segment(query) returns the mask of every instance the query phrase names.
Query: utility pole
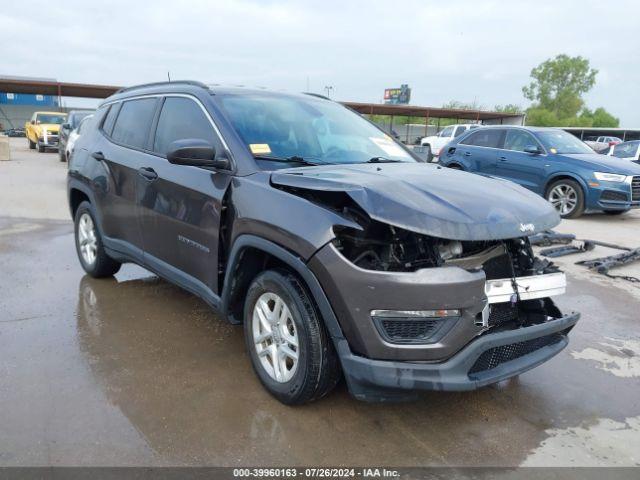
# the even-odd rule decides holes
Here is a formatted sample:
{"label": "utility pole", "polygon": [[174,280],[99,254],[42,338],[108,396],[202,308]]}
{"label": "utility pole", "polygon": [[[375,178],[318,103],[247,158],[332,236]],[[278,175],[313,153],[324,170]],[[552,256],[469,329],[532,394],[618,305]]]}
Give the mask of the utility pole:
{"label": "utility pole", "polygon": [[331,93],[334,89],[334,87],[332,86],[325,86],[324,88],[326,92],[326,96],[329,98],[331,98]]}

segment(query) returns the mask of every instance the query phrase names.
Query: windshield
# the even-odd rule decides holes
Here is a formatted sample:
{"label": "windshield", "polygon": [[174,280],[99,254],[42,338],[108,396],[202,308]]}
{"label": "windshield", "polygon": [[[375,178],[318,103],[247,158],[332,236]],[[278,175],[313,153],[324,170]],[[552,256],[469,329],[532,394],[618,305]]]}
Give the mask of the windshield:
{"label": "windshield", "polygon": [[47,114],[38,114],[36,118],[36,122],[40,124],[63,124],[66,118],[66,115]]}
{"label": "windshield", "polygon": [[389,136],[382,132],[357,114],[336,103],[312,97],[306,98],[243,93],[239,95],[226,95],[221,97],[221,103],[233,126],[254,156],[260,159],[267,158],[297,160],[321,164],[330,163],[336,164],[361,163],[372,161],[392,161],[415,162],[414,158]]}
{"label": "windshield", "polygon": [[566,132],[561,130],[535,131],[537,137],[543,144],[549,152],[556,154],[592,154],[595,152],[592,149],[572,134]]}

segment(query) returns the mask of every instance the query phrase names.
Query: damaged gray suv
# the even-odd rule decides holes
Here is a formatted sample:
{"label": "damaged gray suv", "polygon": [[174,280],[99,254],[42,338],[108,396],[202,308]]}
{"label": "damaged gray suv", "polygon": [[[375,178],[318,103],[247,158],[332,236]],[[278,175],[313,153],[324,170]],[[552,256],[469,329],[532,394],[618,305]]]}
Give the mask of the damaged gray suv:
{"label": "damaged gray suv", "polygon": [[555,266],[534,256],[527,236],[553,227],[560,221],[554,209],[542,198],[514,184],[420,162],[410,151],[360,116],[337,103],[312,95],[293,95],[256,90],[209,87],[196,82],[171,82],[124,89],[102,102],[88,131],[81,137],[69,164],[68,194],[79,260],[86,273],[97,278],[112,275],[126,262],[134,262],[201,297],[231,323],[244,325],[245,342],[256,374],[268,391],[285,404],[301,404],[327,395],[343,376],[352,395],[363,400],[390,400],[414,396],[420,390],[472,390],[522,373],[553,357],[567,345],[567,335],[579,319],[579,313],[562,314],[550,298],[565,291],[565,276]]}

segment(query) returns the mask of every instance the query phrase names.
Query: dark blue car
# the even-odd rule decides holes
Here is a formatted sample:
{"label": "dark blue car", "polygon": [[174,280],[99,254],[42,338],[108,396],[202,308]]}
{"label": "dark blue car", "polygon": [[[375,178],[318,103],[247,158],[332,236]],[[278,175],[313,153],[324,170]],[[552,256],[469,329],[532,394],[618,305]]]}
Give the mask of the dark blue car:
{"label": "dark blue car", "polygon": [[544,197],[553,204],[563,218],[576,218],[586,211],[603,211],[608,214],[620,214],[640,205],[640,165],[613,157],[598,154],[576,137],[558,128],[496,126],[473,130],[452,141],[441,151],[440,162],[448,167],[507,179],[519,184]]}

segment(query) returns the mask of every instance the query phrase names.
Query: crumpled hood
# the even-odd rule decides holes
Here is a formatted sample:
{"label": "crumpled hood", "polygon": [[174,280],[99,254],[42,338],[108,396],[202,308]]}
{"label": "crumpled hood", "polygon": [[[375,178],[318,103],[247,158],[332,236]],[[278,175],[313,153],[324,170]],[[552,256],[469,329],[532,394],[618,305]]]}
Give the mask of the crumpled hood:
{"label": "crumpled hood", "polygon": [[468,240],[491,240],[521,237],[549,229],[557,225],[560,219],[554,208],[541,197],[513,183],[427,164],[399,163],[395,164],[361,164],[309,167],[278,170],[271,175],[272,184],[310,190],[345,192],[373,219],[408,230],[445,239]]}
{"label": "crumpled hood", "polygon": [[561,155],[582,162],[582,167],[586,166],[583,162],[588,162],[593,167],[594,171],[599,171],[607,173],[615,173],[627,175],[640,175],[640,166],[631,162],[616,157],[594,153],[592,154],[567,154]]}

